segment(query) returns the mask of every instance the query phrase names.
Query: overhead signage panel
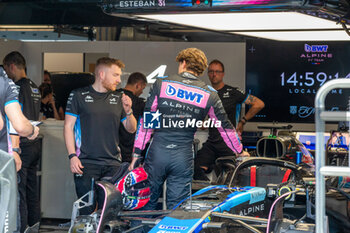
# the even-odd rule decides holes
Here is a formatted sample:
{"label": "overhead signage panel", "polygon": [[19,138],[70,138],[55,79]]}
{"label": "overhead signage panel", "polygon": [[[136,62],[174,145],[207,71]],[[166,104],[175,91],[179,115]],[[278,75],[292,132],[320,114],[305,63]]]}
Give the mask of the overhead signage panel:
{"label": "overhead signage panel", "polygon": [[102,2],[101,6],[105,13],[111,14],[134,13],[156,13],[163,12],[174,13],[184,11],[188,12],[213,11],[235,11],[251,9],[252,10],[259,10],[263,11],[268,10],[279,10],[299,7],[302,5],[302,1],[298,0],[231,0],[110,0]]}

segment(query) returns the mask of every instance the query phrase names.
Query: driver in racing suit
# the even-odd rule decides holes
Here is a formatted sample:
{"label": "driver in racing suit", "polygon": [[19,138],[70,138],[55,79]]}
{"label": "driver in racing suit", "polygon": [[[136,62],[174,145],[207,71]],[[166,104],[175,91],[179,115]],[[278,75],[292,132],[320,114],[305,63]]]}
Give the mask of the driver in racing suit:
{"label": "driver in racing suit", "polygon": [[[206,84],[198,78],[204,71],[207,67],[207,59],[205,55],[201,50],[194,48],[189,48],[181,51],[177,56],[176,60],[179,64],[178,74],[168,77],[158,78],[152,87],[145,108],[144,117],[141,119],[135,139],[133,158],[131,163],[129,169],[133,169],[138,158],[153,134],[153,138],[148,150],[144,163],[144,167],[149,176],[151,188],[151,198],[145,209],[151,210],[156,209],[158,199],[161,193],[163,184],[166,179],[167,183],[167,208],[172,209],[182,200],[189,196],[193,172],[193,140],[197,127],[201,127],[205,122],[211,126],[217,127],[223,139],[229,148],[235,153],[239,155],[243,155],[242,145],[234,128],[228,119],[222,104],[214,88]],[[209,119],[204,120],[208,114]]]}

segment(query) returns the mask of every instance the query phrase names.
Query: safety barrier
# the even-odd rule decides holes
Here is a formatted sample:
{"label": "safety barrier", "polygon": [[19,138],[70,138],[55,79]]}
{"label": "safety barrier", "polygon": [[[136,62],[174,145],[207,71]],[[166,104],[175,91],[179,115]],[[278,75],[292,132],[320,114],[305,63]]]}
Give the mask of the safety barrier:
{"label": "safety barrier", "polygon": [[327,223],[328,223],[325,211],[325,176],[350,176],[350,166],[344,167],[325,166],[325,137],[324,139],[325,123],[327,121],[350,121],[350,111],[345,111],[333,112],[325,110],[325,99],[328,93],[332,90],[336,88],[350,88],[350,79],[338,79],[329,81],[322,86],[318,91],[316,95],[315,102],[316,112],[315,110],[316,133],[316,198],[315,202],[316,208],[316,233],[323,233],[328,232]]}

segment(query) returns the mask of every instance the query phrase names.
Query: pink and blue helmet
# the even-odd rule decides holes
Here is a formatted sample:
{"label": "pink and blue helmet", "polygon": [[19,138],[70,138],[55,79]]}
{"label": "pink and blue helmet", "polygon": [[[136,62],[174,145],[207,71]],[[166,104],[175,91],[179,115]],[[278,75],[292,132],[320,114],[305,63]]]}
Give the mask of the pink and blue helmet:
{"label": "pink and blue helmet", "polygon": [[123,199],[124,209],[129,210],[135,210],[141,208],[146,205],[150,198],[151,193],[149,184],[148,179],[147,181],[148,176],[143,167],[138,167],[128,173],[116,184],[116,188],[120,191]]}

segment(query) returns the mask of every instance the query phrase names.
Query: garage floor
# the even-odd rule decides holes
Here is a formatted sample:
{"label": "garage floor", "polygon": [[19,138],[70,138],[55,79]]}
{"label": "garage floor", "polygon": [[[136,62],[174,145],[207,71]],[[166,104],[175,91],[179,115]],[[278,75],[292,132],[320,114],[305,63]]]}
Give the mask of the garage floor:
{"label": "garage floor", "polygon": [[40,228],[40,232],[48,232],[63,233],[67,233],[69,229],[70,228],[63,228],[51,226],[43,226]]}
{"label": "garage floor", "polygon": [[49,219],[44,219],[41,221],[40,232],[48,232],[63,233],[67,233],[69,229],[70,224],[70,220],[68,218],[67,220],[63,219],[53,219],[55,220]]}

